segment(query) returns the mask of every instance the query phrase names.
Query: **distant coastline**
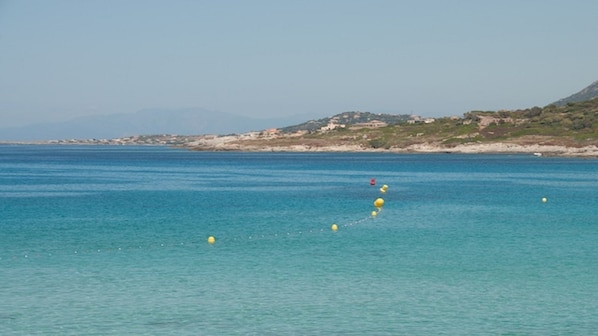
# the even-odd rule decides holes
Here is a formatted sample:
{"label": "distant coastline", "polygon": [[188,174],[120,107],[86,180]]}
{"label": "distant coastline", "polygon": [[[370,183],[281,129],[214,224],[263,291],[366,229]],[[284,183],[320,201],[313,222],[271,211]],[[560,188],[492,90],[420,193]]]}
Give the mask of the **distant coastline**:
{"label": "distant coastline", "polygon": [[594,145],[580,146],[571,146],[559,144],[523,143],[512,141],[484,143],[468,143],[449,146],[437,143],[427,142],[422,142],[402,147],[384,148],[376,148],[368,147],[358,144],[328,144],[324,143],[312,144],[306,143],[299,139],[282,143],[276,138],[256,143],[255,141],[258,135],[251,133],[246,134],[221,136],[217,135],[183,136],[171,135],[136,136],[112,139],[91,139],[79,140],[75,139],[25,142],[14,142],[4,141],[0,143],[4,145],[114,145],[129,146],[133,145],[162,146],[181,148],[197,151],[277,152],[377,152],[400,153],[452,153],[475,154],[528,154],[538,156],[553,156],[598,158],[598,146]]}
{"label": "distant coastline", "polygon": [[[517,110],[483,111],[470,111],[459,117],[424,118],[416,115],[395,115],[356,111],[348,111],[331,116],[281,128],[269,128],[241,133],[214,132],[182,133],[200,135],[180,135],[169,133],[145,133],[135,132],[122,134],[148,134],[111,138],[68,139],[30,142],[40,144],[69,145],[145,145],[178,147],[198,151],[286,152],[378,152],[401,153],[512,153],[532,154],[536,156],[568,156],[598,158],[598,97],[579,102],[567,102],[561,106],[551,105]],[[25,142],[3,142],[8,143],[29,143]],[[14,139],[25,137],[16,135]],[[94,132],[84,132],[90,135]]]}

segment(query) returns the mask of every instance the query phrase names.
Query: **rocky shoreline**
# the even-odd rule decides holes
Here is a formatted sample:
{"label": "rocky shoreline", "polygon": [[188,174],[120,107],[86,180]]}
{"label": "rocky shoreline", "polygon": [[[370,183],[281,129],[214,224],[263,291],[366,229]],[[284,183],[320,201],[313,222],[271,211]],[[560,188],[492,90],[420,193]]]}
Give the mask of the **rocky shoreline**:
{"label": "rocky shoreline", "polygon": [[537,156],[557,156],[592,157],[598,158],[598,146],[571,147],[556,145],[542,145],[538,144],[530,145],[525,145],[509,143],[490,143],[488,144],[464,144],[449,148],[436,146],[427,144],[423,144],[413,145],[407,148],[407,151],[411,150],[422,153],[448,152],[455,153],[467,153],[471,154],[482,153],[512,153],[533,154]]}
{"label": "rocky shoreline", "polygon": [[257,152],[379,152],[402,153],[453,153],[476,154],[504,154],[508,153],[517,154],[528,154],[538,156],[560,156],[577,157],[598,158],[598,146],[592,145],[575,147],[563,145],[529,144],[509,143],[505,142],[497,143],[472,143],[449,146],[432,143],[419,143],[400,148],[377,149],[358,145],[324,145],[290,144],[285,145],[273,143],[269,144],[252,144],[251,142],[239,141],[238,137],[232,136],[225,136],[191,142],[183,146],[191,150],[206,151],[234,151]]}
{"label": "rocky shoreline", "polygon": [[139,136],[106,140],[95,139],[30,142],[4,142],[4,144],[36,144],[59,145],[139,145],[168,146],[198,151],[229,151],[252,152],[377,152],[400,153],[452,153],[475,154],[526,154],[538,156],[552,156],[598,158],[598,145],[588,145],[556,144],[545,139],[534,138],[518,141],[485,143],[475,142],[453,145],[448,145],[437,142],[422,142],[408,145],[403,147],[381,148],[374,148],[361,145],[348,143],[344,144],[308,143],[296,138],[296,141],[281,142],[274,138],[269,141],[263,141],[255,142],[256,136],[241,135],[219,136],[189,136],[160,135],[156,136]]}

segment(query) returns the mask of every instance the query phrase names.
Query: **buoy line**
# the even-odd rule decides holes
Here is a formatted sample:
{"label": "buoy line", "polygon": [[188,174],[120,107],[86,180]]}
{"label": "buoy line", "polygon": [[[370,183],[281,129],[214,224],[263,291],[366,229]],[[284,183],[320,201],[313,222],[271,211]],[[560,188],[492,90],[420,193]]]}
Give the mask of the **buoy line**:
{"label": "buoy line", "polygon": [[[257,235],[250,235],[246,237],[230,238],[223,237],[222,240],[231,240],[235,241],[242,240],[254,240],[284,237],[289,237],[300,236],[307,233],[311,234],[319,232],[323,232],[327,231],[338,232],[340,228],[346,228],[370,220],[375,219],[380,212],[381,212],[384,205],[384,200],[381,196],[374,200],[373,204],[376,209],[371,212],[370,216],[341,225],[340,226],[336,223],[331,224],[329,230],[325,230],[324,228],[319,229],[311,229],[306,231],[300,230],[283,234],[276,233],[267,235],[263,234]],[[213,235],[209,235],[206,240],[209,245],[214,245],[221,238],[218,238]],[[385,194],[388,190],[388,185],[384,184],[379,190],[381,194]],[[370,180],[370,185],[374,186],[376,182],[374,178]]]}
{"label": "buoy line", "polygon": [[[71,255],[78,256],[84,256],[113,253],[114,254],[138,251],[148,251],[164,249],[196,248],[202,246],[206,243],[211,246],[221,242],[225,242],[232,241],[237,242],[254,241],[287,238],[289,239],[309,235],[325,233],[336,233],[350,227],[369,221],[374,220],[382,211],[384,204],[384,199],[378,196],[373,203],[375,210],[371,211],[369,216],[356,220],[341,224],[333,223],[327,227],[323,226],[318,228],[302,229],[298,229],[293,231],[268,233],[269,234],[247,234],[240,236],[232,236],[224,235],[219,237],[215,235],[207,235],[204,241],[189,241],[169,242],[146,244],[134,244],[119,246],[113,245],[107,248],[95,247],[89,247],[75,248],[69,251],[56,249],[40,250],[32,249],[24,251],[11,256],[6,256],[0,255],[0,262],[9,260],[28,259],[46,258]],[[388,191],[388,185],[383,185],[379,190],[383,195]],[[375,180],[371,179],[370,184],[375,186]],[[546,202],[544,197],[542,202]]]}

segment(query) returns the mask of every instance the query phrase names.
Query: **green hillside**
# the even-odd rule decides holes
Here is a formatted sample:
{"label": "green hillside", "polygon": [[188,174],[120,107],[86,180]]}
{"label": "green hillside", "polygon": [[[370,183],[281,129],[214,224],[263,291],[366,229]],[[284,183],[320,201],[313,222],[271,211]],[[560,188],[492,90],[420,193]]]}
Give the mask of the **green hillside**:
{"label": "green hillside", "polygon": [[574,146],[594,144],[598,143],[598,98],[589,101],[567,104],[562,107],[551,105],[544,108],[535,107],[528,109],[512,111],[474,111],[466,113],[463,118],[441,118],[430,124],[403,124],[368,133],[368,144],[373,147],[399,147],[422,142],[434,142],[446,145],[474,142],[516,142],[524,144],[538,142],[546,144],[558,144]]}
{"label": "green hillside", "polygon": [[352,111],[338,114],[331,117],[323,118],[316,120],[312,120],[296,125],[281,128],[280,131],[284,133],[291,133],[299,131],[308,131],[312,132],[318,130],[332,122],[348,126],[376,121],[380,121],[389,125],[395,125],[410,119],[410,115],[378,114],[376,113]]}
{"label": "green hillside", "polygon": [[467,143],[487,143],[500,142],[526,144],[560,145],[577,147],[598,144],[598,98],[587,101],[567,104],[561,107],[550,105],[543,108],[535,107],[527,109],[510,111],[472,111],[464,114],[463,118],[451,117],[439,118],[429,122],[410,120],[403,120],[385,127],[369,128],[341,127],[326,131],[312,130],[299,134],[283,134],[274,138],[264,139],[244,140],[240,144],[255,146],[282,146],[299,145],[317,147],[340,145],[358,145],[364,148],[378,148],[383,149],[402,148],[416,144],[434,144],[450,148],[455,145]]}

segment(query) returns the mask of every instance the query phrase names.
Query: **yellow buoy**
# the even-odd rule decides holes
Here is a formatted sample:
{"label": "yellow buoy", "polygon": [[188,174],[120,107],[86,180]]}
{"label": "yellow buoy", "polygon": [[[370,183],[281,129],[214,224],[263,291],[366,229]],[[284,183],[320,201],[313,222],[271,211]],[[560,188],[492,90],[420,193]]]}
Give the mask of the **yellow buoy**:
{"label": "yellow buoy", "polygon": [[545,197],[543,197],[542,200],[543,203],[546,203],[547,202],[547,198]]}
{"label": "yellow buoy", "polygon": [[215,238],[213,236],[209,236],[207,240],[208,243],[210,244],[214,244],[215,242]]}
{"label": "yellow buoy", "polygon": [[388,189],[388,185],[384,185],[383,184],[382,189],[386,191]]}
{"label": "yellow buoy", "polygon": [[386,189],[382,188],[380,188],[380,192],[382,193],[386,193]]}
{"label": "yellow buoy", "polygon": [[336,224],[332,224],[331,226],[331,230],[335,232],[338,230],[338,225]]}
{"label": "yellow buoy", "polygon": [[374,202],[374,206],[377,208],[381,208],[384,204],[384,200],[381,198],[377,198]]}
{"label": "yellow buoy", "polygon": [[377,216],[377,212],[376,211],[372,211],[371,214],[372,217],[376,217]]}

